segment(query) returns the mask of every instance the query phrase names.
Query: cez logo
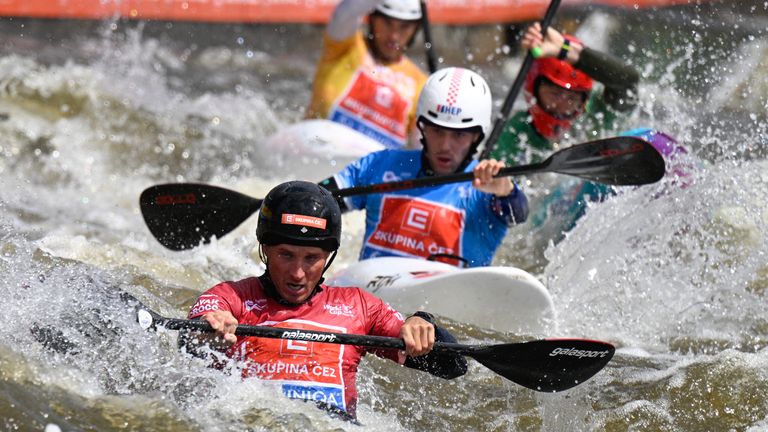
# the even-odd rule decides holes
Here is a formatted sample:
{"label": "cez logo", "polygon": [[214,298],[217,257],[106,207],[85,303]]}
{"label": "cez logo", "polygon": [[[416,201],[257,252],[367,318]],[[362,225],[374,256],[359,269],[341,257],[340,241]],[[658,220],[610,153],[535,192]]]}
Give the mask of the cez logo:
{"label": "cez logo", "polygon": [[425,209],[411,206],[408,210],[405,216],[405,218],[402,224],[402,228],[420,232],[429,232],[429,230],[431,223],[432,212]]}
{"label": "cez logo", "polygon": [[459,107],[450,106],[438,104],[437,107],[437,112],[443,114],[455,115],[459,115],[462,111],[463,110]]}
{"label": "cez logo", "polygon": [[314,344],[311,342],[298,340],[282,340],[280,347],[280,355],[302,356],[306,356],[310,357],[313,356],[313,350]]}
{"label": "cez logo", "polygon": [[391,107],[394,98],[394,94],[393,90],[388,87],[382,86],[378,86],[374,97],[374,101],[379,105],[387,109]]}

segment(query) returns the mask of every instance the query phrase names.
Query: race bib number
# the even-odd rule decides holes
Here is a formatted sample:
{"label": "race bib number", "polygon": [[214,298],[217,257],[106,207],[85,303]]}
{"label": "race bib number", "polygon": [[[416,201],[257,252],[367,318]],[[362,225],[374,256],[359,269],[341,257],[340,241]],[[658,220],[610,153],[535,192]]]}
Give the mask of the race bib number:
{"label": "race bib number", "polygon": [[459,255],[461,250],[461,240],[465,224],[465,216],[463,211],[444,205],[408,197],[387,196],[382,199],[381,211],[378,223],[367,242],[370,247],[396,253],[400,255],[404,254],[421,257],[427,257],[433,254],[446,254]]}
{"label": "race bib number", "polygon": [[[248,338],[240,349],[248,360],[242,375],[281,382],[282,392],[289,397],[323,402],[346,410],[344,384],[341,367],[344,345],[315,342],[308,340],[274,339],[264,338]],[[275,326],[289,330],[311,330],[329,332],[344,332],[345,330],[335,326],[330,326],[308,321],[286,321]]]}

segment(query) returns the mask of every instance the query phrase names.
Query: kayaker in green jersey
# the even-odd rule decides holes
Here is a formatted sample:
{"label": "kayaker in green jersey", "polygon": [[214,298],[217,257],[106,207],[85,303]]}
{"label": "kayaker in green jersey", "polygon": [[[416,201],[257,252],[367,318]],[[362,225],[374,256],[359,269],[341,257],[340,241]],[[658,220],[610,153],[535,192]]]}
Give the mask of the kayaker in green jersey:
{"label": "kayaker in green jersey", "polygon": [[639,72],[612,56],[587,47],[573,36],[565,35],[550,27],[543,38],[540,24],[536,23],[528,28],[520,44],[537,55],[526,78],[524,94],[530,106],[527,111],[517,112],[507,122],[491,154],[492,158],[505,161],[509,166],[542,161],[562,142],[569,138],[568,133],[571,129],[582,130],[591,138],[598,138],[602,130],[615,128],[614,123],[619,115],[631,111],[636,105]]}

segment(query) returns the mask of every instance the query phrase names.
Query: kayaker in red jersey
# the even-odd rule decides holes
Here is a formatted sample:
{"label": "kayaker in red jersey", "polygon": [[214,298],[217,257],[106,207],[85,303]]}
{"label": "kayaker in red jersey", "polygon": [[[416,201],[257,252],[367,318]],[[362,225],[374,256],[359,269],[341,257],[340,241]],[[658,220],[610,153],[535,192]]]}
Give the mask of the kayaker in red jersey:
{"label": "kayaker in red jersey", "polygon": [[[288,397],[309,400],[345,419],[355,420],[357,393],[355,383],[357,369],[362,357],[368,352],[446,379],[462,376],[467,370],[466,360],[460,355],[430,353],[435,341],[456,342],[451,333],[435,325],[431,314],[419,312],[407,318],[376,297],[360,288],[342,288],[323,285],[323,274],[335,258],[341,236],[341,212],[336,199],[325,189],[309,182],[291,181],[277,186],[268,193],[261,207],[257,229],[260,255],[267,268],[263,275],[219,284],[202,294],[189,312],[189,319],[205,319],[216,331],[216,336],[190,332],[183,334],[179,343],[195,354],[205,353],[201,346],[208,345],[242,364],[242,376],[276,381]],[[238,324],[270,326],[300,331],[306,330],[403,338],[406,348],[404,352],[392,349],[377,349],[307,341],[235,336]]]}

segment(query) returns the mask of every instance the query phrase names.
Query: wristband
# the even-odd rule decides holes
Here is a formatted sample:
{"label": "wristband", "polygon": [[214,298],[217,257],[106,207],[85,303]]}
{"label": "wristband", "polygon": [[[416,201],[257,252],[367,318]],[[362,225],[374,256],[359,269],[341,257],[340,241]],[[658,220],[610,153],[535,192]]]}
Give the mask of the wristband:
{"label": "wristband", "polygon": [[435,326],[435,319],[433,315],[429,313],[421,311],[418,311],[413,314],[410,316],[415,316],[423,319],[434,326]]}
{"label": "wristband", "polygon": [[559,60],[565,60],[571,47],[571,42],[569,39],[565,38],[564,37],[564,41],[561,47],[561,49],[557,56],[558,61]]}

